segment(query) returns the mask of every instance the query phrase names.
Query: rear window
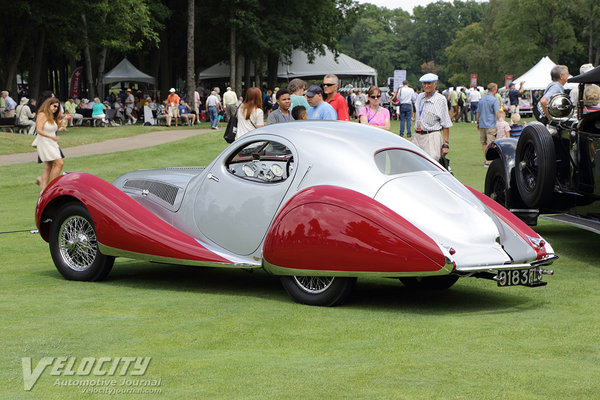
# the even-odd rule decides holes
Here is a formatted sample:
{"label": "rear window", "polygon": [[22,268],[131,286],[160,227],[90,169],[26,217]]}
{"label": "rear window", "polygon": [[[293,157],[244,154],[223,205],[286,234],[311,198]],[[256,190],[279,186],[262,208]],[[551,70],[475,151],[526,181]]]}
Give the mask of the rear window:
{"label": "rear window", "polygon": [[386,175],[394,175],[420,171],[432,171],[439,172],[440,168],[423,157],[411,151],[400,149],[390,149],[381,151],[375,154],[375,162],[379,170]]}

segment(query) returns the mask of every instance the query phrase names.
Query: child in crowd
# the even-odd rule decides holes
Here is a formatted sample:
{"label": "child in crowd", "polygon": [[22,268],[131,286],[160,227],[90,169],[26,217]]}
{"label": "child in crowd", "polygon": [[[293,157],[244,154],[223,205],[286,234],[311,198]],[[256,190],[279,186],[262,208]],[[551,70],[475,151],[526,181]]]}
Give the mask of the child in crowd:
{"label": "child in crowd", "polygon": [[298,105],[292,109],[292,116],[294,120],[306,120],[307,118],[306,108],[304,106]]}
{"label": "child in crowd", "polygon": [[[521,119],[520,114],[516,113],[512,113],[511,120],[512,124],[510,126],[510,137],[513,138],[519,138],[521,134],[524,127],[524,125],[519,124],[519,123]],[[523,124],[526,124],[525,120]]]}
{"label": "child in crowd", "polygon": [[498,118],[497,122],[496,127],[497,132],[496,139],[500,139],[504,138],[509,137],[510,131],[510,125],[505,121],[506,115],[504,111],[499,111],[498,114]]}

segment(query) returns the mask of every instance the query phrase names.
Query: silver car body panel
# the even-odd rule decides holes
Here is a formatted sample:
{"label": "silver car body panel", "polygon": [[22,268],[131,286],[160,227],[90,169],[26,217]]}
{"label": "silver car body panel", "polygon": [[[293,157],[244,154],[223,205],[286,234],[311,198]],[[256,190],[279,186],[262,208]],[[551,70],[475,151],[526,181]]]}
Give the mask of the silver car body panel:
{"label": "silver car body panel", "polygon": [[[159,170],[140,170],[119,177],[113,183],[161,218],[236,264],[256,265],[262,262],[262,247],[271,222],[287,201],[301,190],[318,185],[333,185],[353,190],[375,199],[399,214],[427,234],[443,249],[453,248],[457,252],[451,257],[457,269],[471,270],[511,264],[522,264],[536,259],[535,250],[494,214],[462,184],[442,168],[396,175],[386,175],[379,170],[373,155],[384,149],[403,149],[420,155],[439,167],[437,162],[410,142],[390,132],[354,123],[331,121],[304,121],[269,125],[246,134],[230,145],[205,168],[175,168]],[[287,146],[293,154],[294,160],[289,178],[282,182],[274,183],[253,182],[232,174],[226,168],[226,161],[249,143],[263,140],[275,141]],[[176,204],[170,208],[137,191],[123,188],[127,181],[138,179],[160,181],[177,186],[179,190]]]}

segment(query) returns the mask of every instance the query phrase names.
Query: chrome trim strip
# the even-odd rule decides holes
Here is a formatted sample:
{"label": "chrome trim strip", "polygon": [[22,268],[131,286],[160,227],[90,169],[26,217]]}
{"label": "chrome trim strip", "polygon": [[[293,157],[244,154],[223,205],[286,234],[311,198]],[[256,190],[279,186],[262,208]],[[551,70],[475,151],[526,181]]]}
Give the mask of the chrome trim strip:
{"label": "chrome trim strip", "polygon": [[159,256],[128,251],[114,248],[98,243],[99,248],[101,253],[107,255],[117,257],[124,257],[139,260],[149,261],[170,264],[196,266],[214,267],[235,268],[260,268],[261,264],[256,264],[237,262],[224,263],[192,260],[179,259]]}
{"label": "chrome trim strip", "polygon": [[429,272],[385,272],[363,271],[342,271],[320,270],[310,270],[280,267],[269,263],[265,260],[263,260],[263,268],[269,273],[275,275],[298,276],[330,276],[353,277],[392,277],[390,278],[400,277],[431,276],[448,275],[449,271],[445,267],[437,271]]}
{"label": "chrome trim strip", "polygon": [[559,256],[552,255],[540,260],[533,261],[529,263],[512,264],[494,265],[481,266],[467,267],[457,267],[456,272],[473,272],[482,271],[503,270],[526,269],[530,269],[539,266],[549,265],[553,263]]}

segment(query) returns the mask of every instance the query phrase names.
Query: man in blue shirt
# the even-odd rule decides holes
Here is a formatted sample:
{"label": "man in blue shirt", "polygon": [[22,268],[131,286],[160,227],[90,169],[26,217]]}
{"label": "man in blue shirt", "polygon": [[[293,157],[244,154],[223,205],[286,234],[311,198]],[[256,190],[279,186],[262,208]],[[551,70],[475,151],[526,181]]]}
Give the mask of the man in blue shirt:
{"label": "man in blue shirt", "polygon": [[495,96],[498,87],[497,84],[492,82],[488,84],[487,89],[488,91],[486,95],[480,100],[477,115],[477,127],[480,132],[480,141],[482,145],[484,156],[484,166],[488,167],[489,163],[485,156],[486,150],[489,144],[495,140],[497,132],[496,127],[497,117],[499,110],[499,103]]}
{"label": "man in blue shirt", "polygon": [[307,101],[311,107],[307,111],[307,119],[312,120],[337,120],[337,113],[333,107],[328,103],[323,100],[323,90],[319,86],[313,85],[308,88],[306,93]]}
{"label": "man in blue shirt", "polygon": [[14,117],[15,115],[17,105],[15,101],[10,97],[8,91],[3,91],[2,90],[1,95],[5,100],[5,108],[2,117],[5,118]]}
{"label": "man in blue shirt", "polygon": [[521,80],[519,90],[515,89],[515,85],[514,83],[510,83],[509,88],[508,95],[510,103],[510,109],[511,115],[519,112],[519,99],[520,95],[523,91],[523,86],[525,82],[526,81],[522,81]]}
{"label": "man in blue shirt", "polygon": [[567,67],[563,65],[557,65],[551,69],[551,77],[552,81],[545,90],[543,95],[538,104],[538,109],[541,113],[542,116],[550,117],[547,111],[547,106],[549,101],[553,96],[557,94],[564,93],[564,85],[569,77],[569,72]]}

